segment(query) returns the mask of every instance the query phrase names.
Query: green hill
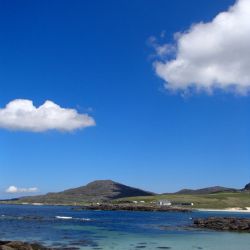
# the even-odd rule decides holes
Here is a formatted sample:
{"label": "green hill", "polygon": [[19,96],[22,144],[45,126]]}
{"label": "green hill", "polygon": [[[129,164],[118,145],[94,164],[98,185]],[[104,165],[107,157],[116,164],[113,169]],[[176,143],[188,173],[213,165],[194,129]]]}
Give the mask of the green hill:
{"label": "green hill", "polygon": [[196,194],[211,194],[225,192],[237,192],[238,190],[236,189],[224,187],[218,186],[213,186],[215,187],[210,187],[199,189],[194,190],[192,189],[183,189],[175,193],[178,194],[191,194],[189,195]]}

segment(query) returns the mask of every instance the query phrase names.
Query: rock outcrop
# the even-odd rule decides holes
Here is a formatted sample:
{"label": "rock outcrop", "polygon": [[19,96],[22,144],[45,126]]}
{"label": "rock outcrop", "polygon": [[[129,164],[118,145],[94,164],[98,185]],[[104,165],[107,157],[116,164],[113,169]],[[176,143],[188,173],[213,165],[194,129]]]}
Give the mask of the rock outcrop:
{"label": "rock outcrop", "polygon": [[246,232],[250,233],[250,219],[248,218],[239,218],[219,217],[211,217],[209,218],[203,218],[195,219],[194,222],[194,226],[199,228],[203,228],[221,231],[231,231]]}
{"label": "rock outcrop", "polygon": [[39,244],[35,243],[29,243],[18,241],[0,241],[0,250],[52,250],[49,248],[47,248]]}
{"label": "rock outcrop", "polygon": [[116,204],[104,203],[102,204],[97,205],[93,205],[78,207],[72,209],[77,210],[91,210],[110,211],[134,211],[153,212],[192,212],[192,210],[190,209],[178,207],[164,206],[148,205],[144,205],[124,204]]}

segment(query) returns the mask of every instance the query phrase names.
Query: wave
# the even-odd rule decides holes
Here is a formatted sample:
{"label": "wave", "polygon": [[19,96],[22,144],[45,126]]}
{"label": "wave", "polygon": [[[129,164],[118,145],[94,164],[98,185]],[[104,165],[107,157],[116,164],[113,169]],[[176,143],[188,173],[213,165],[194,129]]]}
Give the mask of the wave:
{"label": "wave", "polygon": [[55,216],[55,218],[59,219],[70,220],[68,219],[73,219],[73,217],[63,216]]}
{"label": "wave", "polygon": [[87,222],[88,221],[92,221],[92,219],[88,218],[74,218],[71,216],[62,216],[58,215],[54,217],[50,217],[36,216],[31,215],[19,216],[14,216],[10,215],[0,214],[0,220],[37,220],[42,221],[59,220],[66,220],[79,221],[83,221]]}
{"label": "wave", "polygon": [[55,216],[56,219],[67,220],[72,220],[87,221],[91,221],[91,219],[89,218],[75,218],[68,216]]}

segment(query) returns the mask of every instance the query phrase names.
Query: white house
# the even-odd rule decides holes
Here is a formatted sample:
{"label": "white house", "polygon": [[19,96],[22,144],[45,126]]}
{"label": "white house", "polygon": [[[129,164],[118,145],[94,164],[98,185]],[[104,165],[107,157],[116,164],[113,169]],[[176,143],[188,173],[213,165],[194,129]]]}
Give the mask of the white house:
{"label": "white house", "polygon": [[158,205],[163,206],[171,206],[172,205],[171,201],[167,200],[159,200],[157,203]]}

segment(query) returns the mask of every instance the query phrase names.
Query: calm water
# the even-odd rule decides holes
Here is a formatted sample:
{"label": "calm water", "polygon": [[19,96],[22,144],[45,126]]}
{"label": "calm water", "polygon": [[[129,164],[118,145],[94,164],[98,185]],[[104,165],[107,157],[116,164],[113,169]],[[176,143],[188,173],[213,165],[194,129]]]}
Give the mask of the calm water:
{"label": "calm water", "polygon": [[[154,249],[193,250],[197,249],[212,250],[250,250],[250,234],[244,233],[233,233],[217,232],[202,230],[196,230],[189,227],[192,223],[191,218],[219,215],[230,216],[230,214],[200,212],[190,213],[129,212],[82,211],[74,211],[69,207],[29,206],[0,205],[0,240],[19,240],[40,242],[48,246],[60,249],[66,247],[69,249],[82,249],[86,250],[93,249],[113,249],[118,250],[147,249]],[[232,214],[235,216],[250,217],[250,214]],[[56,216],[69,217],[73,219],[56,218]]]}

